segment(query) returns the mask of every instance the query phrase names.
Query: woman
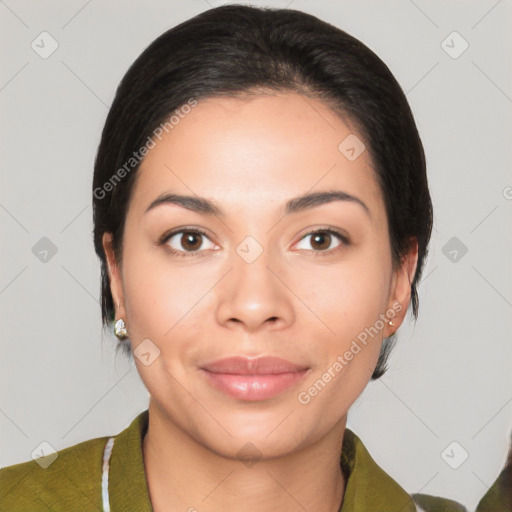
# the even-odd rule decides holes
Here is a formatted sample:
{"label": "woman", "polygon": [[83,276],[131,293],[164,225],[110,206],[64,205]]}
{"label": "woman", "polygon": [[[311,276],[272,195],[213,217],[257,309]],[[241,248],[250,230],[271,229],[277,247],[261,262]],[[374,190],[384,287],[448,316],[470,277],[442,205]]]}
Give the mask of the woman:
{"label": "woman", "polygon": [[4,510],[207,510],[367,511],[464,510],[459,505],[440,498],[408,495],[370,456],[360,439],[346,427],[347,412],[369,381],[383,375],[393,338],[411,304],[414,316],[418,313],[417,291],[432,227],[432,211],[422,146],[406,97],[386,65],[362,43],[337,28],[299,11],[230,6],[209,10],[164,33],[142,53],[123,78],[105,124],[95,164],[93,191],[95,249],[102,263],[102,314],[104,325],[114,326],[120,349],[133,356],[139,373],[150,394],[149,408],[117,436],[89,440],[42,459],[2,469],[1,496]]}

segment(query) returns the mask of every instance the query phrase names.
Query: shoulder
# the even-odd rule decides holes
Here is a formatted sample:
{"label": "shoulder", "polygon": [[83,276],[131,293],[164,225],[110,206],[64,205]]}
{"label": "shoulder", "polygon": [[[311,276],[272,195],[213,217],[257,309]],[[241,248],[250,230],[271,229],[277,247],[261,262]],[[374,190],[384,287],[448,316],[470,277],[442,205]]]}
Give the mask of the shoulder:
{"label": "shoulder", "polygon": [[368,451],[359,437],[349,429],[346,429],[342,447],[341,462],[342,469],[347,479],[344,502],[340,512],[359,510],[379,510],[384,511],[399,510],[403,512],[467,512],[466,508],[454,501],[448,499],[420,494],[409,494],[388,474],[377,464]]}
{"label": "shoulder", "polygon": [[460,504],[452,500],[444,498],[420,494],[413,494],[412,498],[415,504],[416,504],[417,512],[467,512],[466,508]]}
{"label": "shoulder", "polygon": [[60,510],[101,510],[101,477],[103,452],[108,436],[88,440],[64,449],[30,461],[13,465],[0,469],[0,502],[2,506],[2,511],[7,512],[18,510],[44,511],[49,510],[55,511]]}
{"label": "shoulder", "polygon": [[489,489],[480,501],[475,512],[512,512],[512,434],[511,436],[511,443],[506,464],[496,480]]}

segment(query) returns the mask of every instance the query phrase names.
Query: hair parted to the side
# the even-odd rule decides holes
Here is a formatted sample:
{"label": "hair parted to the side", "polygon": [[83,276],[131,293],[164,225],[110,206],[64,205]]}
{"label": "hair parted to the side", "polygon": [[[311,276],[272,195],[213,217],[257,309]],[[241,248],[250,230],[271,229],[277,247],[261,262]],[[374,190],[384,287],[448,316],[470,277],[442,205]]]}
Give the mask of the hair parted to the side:
{"label": "hair parted to the side", "polygon": [[[102,238],[104,231],[113,233],[113,246],[118,265],[122,262],[123,234],[127,210],[140,161],[127,170],[126,164],[170,114],[189,102],[216,96],[236,97],[278,92],[297,92],[323,101],[345,120],[349,120],[369,152],[384,199],[388,219],[390,242],[394,264],[399,266],[402,255],[407,254],[412,238],[418,241],[418,263],[411,289],[411,304],[414,317],[418,315],[417,285],[421,277],[432,227],[432,206],[427,180],[424,150],[405,94],[388,68],[377,55],[357,39],[338,28],[304,12],[290,9],[259,8],[241,5],[228,5],[208,10],[168,30],[151,43],[132,64],[120,83],[105,123],[95,162],[93,184],[94,247],[101,262],[101,301],[103,326],[111,329],[115,314]],[[385,339],[372,379],[376,379],[385,372],[387,359],[394,343],[394,336]],[[105,186],[124,165],[123,177],[110,186]],[[130,355],[130,345],[128,340],[118,344],[119,349]]]}

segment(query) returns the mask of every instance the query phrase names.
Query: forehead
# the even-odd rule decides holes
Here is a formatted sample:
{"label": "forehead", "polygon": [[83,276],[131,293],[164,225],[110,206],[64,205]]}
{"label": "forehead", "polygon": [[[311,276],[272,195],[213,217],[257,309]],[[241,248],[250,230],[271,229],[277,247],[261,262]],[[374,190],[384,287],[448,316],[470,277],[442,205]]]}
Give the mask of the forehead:
{"label": "forehead", "polygon": [[229,205],[238,210],[258,203],[260,209],[265,204],[270,207],[279,206],[290,198],[309,192],[337,189],[364,199],[370,209],[378,210],[384,207],[368,150],[364,149],[362,139],[354,130],[347,119],[343,120],[323,102],[294,93],[278,93],[271,95],[260,95],[248,98],[213,98],[202,100],[186,114],[174,118],[174,124],[159,139],[154,138],[156,145],[149,151],[138,170],[133,199],[136,208],[144,208],[162,192],[171,192],[215,198],[217,203]]}

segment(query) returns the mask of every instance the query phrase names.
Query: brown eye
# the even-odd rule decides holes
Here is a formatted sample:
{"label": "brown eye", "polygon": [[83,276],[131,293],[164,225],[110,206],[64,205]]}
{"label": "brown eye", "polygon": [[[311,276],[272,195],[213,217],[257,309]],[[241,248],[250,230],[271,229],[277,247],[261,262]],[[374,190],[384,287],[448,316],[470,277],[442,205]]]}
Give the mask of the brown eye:
{"label": "brown eye", "polygon": [[299,249],[304,249],[309,250],[312,246],[313,252],[320,253],[333,251],[342,246],[349,245],[348,239],[342,234],[330,229],[324,229],[311,232],[307,234],[301,239],[299,243],[305,242],[308,247],[302,247],[298,246]]}
{"label": "brown eye", "polygon": [[169,246],[171,253],[181,256],[193,255],[207,249],[211,249],[215,247],[206,234],[196,230],[180,230],[167,235],[161,243]]}

